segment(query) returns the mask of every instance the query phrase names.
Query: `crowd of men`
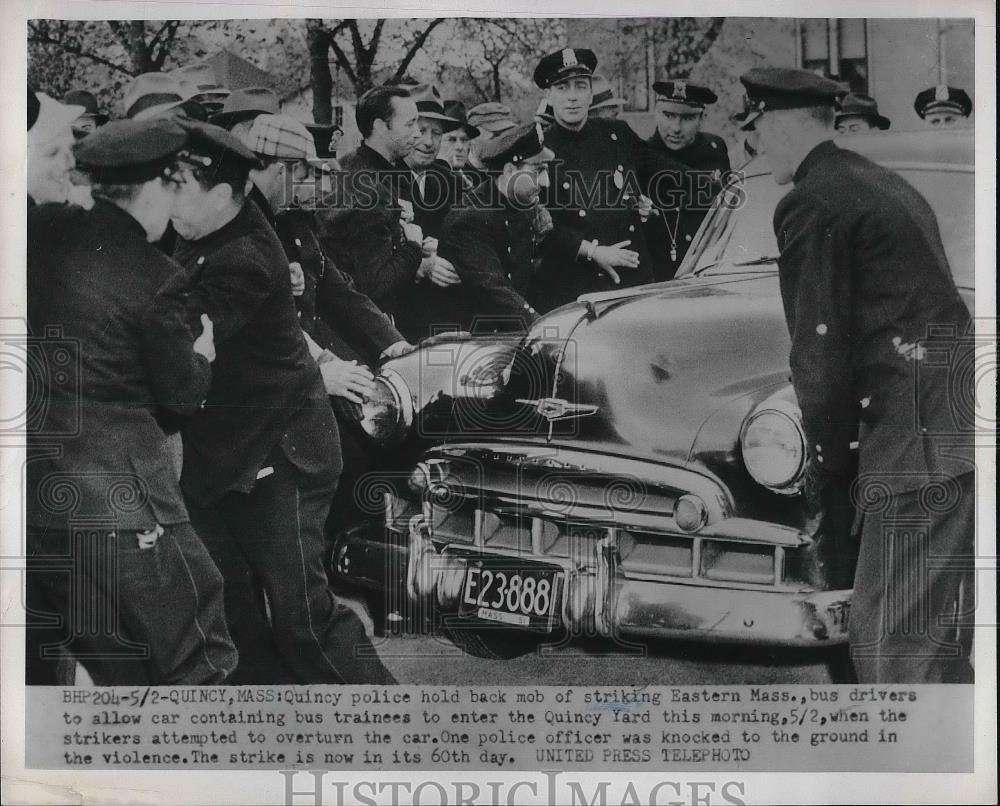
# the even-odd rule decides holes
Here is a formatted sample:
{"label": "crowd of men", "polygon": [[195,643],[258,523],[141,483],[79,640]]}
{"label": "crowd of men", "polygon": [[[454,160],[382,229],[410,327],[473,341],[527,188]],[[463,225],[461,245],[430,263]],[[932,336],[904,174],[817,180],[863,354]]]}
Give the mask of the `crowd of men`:
{"label": "crowd of men", "polygon": [[[700,129],[712,89],[674,78],[656,82],[656,132],[643,141],[618,115],[624,103],[598,74],[594,52],[569,46],[541,58],[533,78],[545,95],[534,121],[517,122],[503,104],[444,101],[431,85],[379,86],[365,93],[356,105],[362,144],[349,154],[337,153],[338,127],[309,124],[280,113],[278,98],[265,87],[226,92],[198,67],[179,75],[138,75],[124,94],[124,119],[108,121],[91,94],[71,92],[61,103],[28,88],[28,319],[31,332],[79,344],[78,363],[43,377],[46,406],[28,441],[28,683],[67,680],[60,659],[69,652],[99,684],[392,682],[355,615],[326,584],[328,519],[342,510],[345,480],[366,463],[349,411],[372,390],[372,368],[443,329],[475,332],[527,329],[538,316],[583,294],[672,279],[731,165],[725,141]],[[739,117],[748,153],[762,147],[774,161],[782,112],[821,109],[814,117],[825,142],[834,130],[887,129],[889,125],[869,96],[847,95],[839,83],[794,70],[744,76],[749,105]],[[955,87],[930,89],[917,98],[917,113],[937,127],[969,115],[972,103]],[[936,308],[928,316],[962,319],[946,266],[936,253],[926,271],[935,278]],[[818,286],[787,280],[786,306],[803,318],[806,305],[829,305],[831,300],[803,300]],[[784,245],[815,235],[792,215],[778,233]],[[51,557],[96,556],[70,574],[52,566]],[[83,620],[76,610],[112,614],[110,622],[66,632]],[[796,382],[807,423],[818,393]],[[825,348],[793,339],[793,373],[802,356]],[[795,271],[782,249],[782,285]]]}

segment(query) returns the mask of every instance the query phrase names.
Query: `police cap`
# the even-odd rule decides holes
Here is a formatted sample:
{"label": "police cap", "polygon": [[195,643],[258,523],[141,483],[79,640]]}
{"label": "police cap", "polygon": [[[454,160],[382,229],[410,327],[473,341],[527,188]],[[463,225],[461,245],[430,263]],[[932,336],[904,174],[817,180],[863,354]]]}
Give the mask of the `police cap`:
{"label": "police cap", "polygon": [[186,119],[179,119],[178,122],[188,134],[187,146],[179,156],[185,162],[199,168],[208,168],[226,162],[245,163],[250,169],[263,167],[261,160],[233,134],[219,126]]}
{"label": "police cap", "polygon": [[668,79],[661,81],[654,82],[652,86],[657,101],[666,101],[689,105],[693,107],[702,108],[707,105],[715,103],[718,99],[717,95],[709,88],[691,83],[681,79]]}
{"label": "police cap", "polygon": [[533,78],[537,86],[544,89],[566,79],[578,76],[591,77],[596,69],[597,65],[597,58],[593,50],[580,48],[563,48],[542,58],[534,72]]}
{"label": "police cap", "polygon": [[748,127],[762,113],[766,111],[822,106],[834,107],[849,90],[846,86],[833,80],[802,69],[765,67],[752,69],[739,78],[746,90],[749,106],[743,127]]}
{"label": "police cap", "polygon": [[967,118],[971,113],[973,105],[971,99],[965,90],[944,85],[928,88],[917,95],[914,104],[914,109],[921,119],[925,118],[927,114],[940,111],[951,111]]}
{"label": "police cap", "polygon": [[79,142],[76,149],[76,160],[95,182],[109,184],[140,184],[168,173],[178,153],[188,141],[187,132],[174,120],[167,117],[144,120],[131,119],[111,122],[88,135]]}
{"label": "police cap", "polygon": [[551,160],[554,155],[544,145],[544,134],[539,124],[525,124],[500,134],[484,143],[479,151],[478,157],[485,167],[491,170],[502,170],[507,163],[518,164],[535,157],[542,157],[541,161]]}

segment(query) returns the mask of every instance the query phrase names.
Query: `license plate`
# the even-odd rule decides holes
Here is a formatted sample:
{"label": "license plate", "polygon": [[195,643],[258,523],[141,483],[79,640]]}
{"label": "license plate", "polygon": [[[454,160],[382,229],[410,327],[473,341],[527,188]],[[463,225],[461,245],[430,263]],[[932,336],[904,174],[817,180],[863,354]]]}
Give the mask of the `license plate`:
{"label": "license plate", "polygon": [[528,565],[515,559],[499,558],[469,558],[458,615],[493,623],[497,626],[509,626],[523,629],[551,631],[562,591],[562,569],[538,565]]}

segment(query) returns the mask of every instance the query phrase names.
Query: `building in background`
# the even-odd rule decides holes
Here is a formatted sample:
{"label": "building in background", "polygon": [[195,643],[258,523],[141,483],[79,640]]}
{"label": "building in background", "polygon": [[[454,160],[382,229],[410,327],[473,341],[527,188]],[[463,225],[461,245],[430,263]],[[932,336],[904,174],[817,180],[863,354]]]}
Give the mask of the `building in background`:
{"label": "building in background", "polygon": [[[721,100],[706,111],[705,129],[722,134],[735,145],[735,132],[729,116],[741,108],[743,92],[737,77],[749,68],[765,64],[805,68],[849,82],[852,90],[875,96],[882,112],[891,120],[893,130],[923,129],[923,123],[913,110],[913,100],[919,91],[943,83],[966,89],[974,99],[974,21],[970,19],[940,19],[729,18],[715,31],[707,17],[700,28],[715,34],[703,54],[699,54],[697,30],[681,44],[697,60],[688,65],[688,80],[714,88]],[[568,40],[577,46],[592,48],[598,54],[600,68],[629,102],[623,116],[643,137],[653,131],[653,100],[649,88],[654,78],[661,77],[668,55],[675,64],[685,61],[676,54],[677,43],[663,38],[652,21],[617,19],[567,19]]]}

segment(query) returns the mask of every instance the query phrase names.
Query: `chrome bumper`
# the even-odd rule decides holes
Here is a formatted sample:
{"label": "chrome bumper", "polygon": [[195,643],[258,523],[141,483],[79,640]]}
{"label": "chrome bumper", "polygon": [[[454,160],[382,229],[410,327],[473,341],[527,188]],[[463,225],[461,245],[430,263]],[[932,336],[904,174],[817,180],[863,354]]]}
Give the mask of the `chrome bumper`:
{"label": "chrome bumper", "polygon": [[[614,531],[595,545],[592,560],[581,565],[579,558],[561,563],[563,574],[560,626],[572,635],[627,636],[798,646],[828,646],[847,642],[851,592],[802,590],[789,587],[769,587],[660,579],[627,578],[618,565]],[[409,553],[406,576],[406,588],[411,600],[452,612],[457,608],[468,564],[465,545],[459,553],[436,546],[424,515],[416,514],[409,520]],[[551,556],[492,554],[516,561],[554,563]]]}

